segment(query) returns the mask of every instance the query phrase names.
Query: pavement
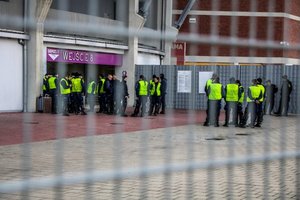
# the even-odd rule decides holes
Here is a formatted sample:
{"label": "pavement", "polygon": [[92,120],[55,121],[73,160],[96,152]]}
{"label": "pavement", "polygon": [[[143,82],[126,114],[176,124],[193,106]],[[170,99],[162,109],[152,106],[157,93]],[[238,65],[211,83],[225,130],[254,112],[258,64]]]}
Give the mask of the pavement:
{"label": "pavement", "polygon": [[[190,110],[168,110],[165,115],[142,117],[123,117],[94,114],[65,117],[66,116],[37,113],[12,113],[0,114],[0,182],[0,187],[11,181],[22,181],[29,178],[36,180],[42,180],[46,177],[74,176],[78,173],[90,173],[94,172],[98,175],[88,181],[70,182],[65,186],[50,187],[39,189],[35,188],[28,191],[0,192],[0,199],[135,199],[300,199],[300,160],[288,153],[300,151],[299,117],[295,116],[281,117],[265,116],[262,128],[208,127],[202,126],[206,112]],[[281,159],[272,156],[285,153]],[[111,172],[119,179],[111,179]],[[251,158],[262,158],[251,162]],[[138,175],[134,172],[143,172]],[[223,121],[223,113],[220,120]]]}

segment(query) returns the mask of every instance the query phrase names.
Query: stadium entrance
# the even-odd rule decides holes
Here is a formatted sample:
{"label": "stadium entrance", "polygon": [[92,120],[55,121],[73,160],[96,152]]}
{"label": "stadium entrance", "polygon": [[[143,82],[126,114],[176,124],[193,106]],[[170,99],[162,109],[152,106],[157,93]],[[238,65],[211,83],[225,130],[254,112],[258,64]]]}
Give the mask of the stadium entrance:
{"label": "stadium entrance", "polygon": [[102,74],[106,75],[115,73],[115,67],[122,67],[122,55],[105,53],[90,52],[78,50],[74,50],[51,48],[47,48],[47,74],[57,74],[61,77],[67,74],[71,74],[77,72],[82,75],[85,80],[97,80],[99,75]]}

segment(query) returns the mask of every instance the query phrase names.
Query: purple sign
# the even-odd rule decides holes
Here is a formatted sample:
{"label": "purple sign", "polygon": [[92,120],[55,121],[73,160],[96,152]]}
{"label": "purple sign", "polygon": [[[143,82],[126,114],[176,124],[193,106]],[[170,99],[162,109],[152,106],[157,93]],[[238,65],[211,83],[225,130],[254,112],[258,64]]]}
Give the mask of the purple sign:
{"label": "purple sign", "polygon": [[91,64],[112,65],[121,66],[122,64],[122,55],[117,54],[101,53],[84,51],[76,50],[59,49],[55,48],[47,48],[47,61],[50,62],[57,62],[70,63]]}

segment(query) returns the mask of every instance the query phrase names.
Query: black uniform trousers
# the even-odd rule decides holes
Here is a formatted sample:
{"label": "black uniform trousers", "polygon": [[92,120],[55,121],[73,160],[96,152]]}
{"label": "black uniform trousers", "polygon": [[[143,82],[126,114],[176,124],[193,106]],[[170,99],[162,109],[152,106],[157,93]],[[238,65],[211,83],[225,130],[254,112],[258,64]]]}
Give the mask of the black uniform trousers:
{"label": "black uniform trousers", "polygon": [[264,116],[263,107],[263,102],[260,102],[256,104],[256,125],[261,125],[261,124],[263,121],[263,114]]}
{"label": "black uniform trousers", "polygon": [[238,101],[237,108],[237,113],[238,117],[237,121],[239,125],[242,125],[243,121],[243,104],[239,102]]}
{"label": "black uniform trousers", "polygon": [[90,106],[90,111],[94,112],[92,111],[94,111],[95,103],[95,95],[93,94],[88,94],[87,98],[89,106]]}
{"label": "black uniform trousers", "polygon": [[99,109],[98,113],[99,111],[99,113],[106,112],[107,112],[106,101],[106,97],[105,93],[102,93],[98,95]]}
{"label": "black uniform trousers", "polygon": [[73,98],[74,102],[74,110],[75,114],[78,114],[80,112],[84,113],[83,103],[83,99],[82,94],[78,92],[73,92],[75,93],[72,93],[74,100]]}
{"label": "black uniform trousers", "polygon": [[63,114],[67,114],[68,112],[68,108],[70,100],[70,95],[68,94],[63,94],[61,95],[62,105],[62,110]]}
{"label": "black uniform trousers", "polygon": [[139,116],[143,116],[142,117],[146,115],[146,108],[147,98],[149,97],[145,96],[139,96],[136,102],[135,110],[134,111],[133,116],[138,116],[138,115],[140,111],[141,108],[141,115]]}
{"label": "black uniform trousers", "polygon": [[51,104],[52,108],[52,113],[56,113],[58,112],[57,103],[57,98],[58,100],[57,94],[57,90],[55,89],[50,89],[49,92],[49,94],[51,98],[52,106]]}
{"label": "black uniform trousers", "polygon": [[[160,99],[161,97],[159,96],[153,95],[150,97],[151,99],[149,113],[147,114],[151,115],[153,114],[155,115],[159,113],[160,105]],[[154,110],[154,114],[153,112]]]}
{"label": "black uniform trousers", "polygon": [[106,103],[106,112],[109,114],[113,114],[114,112],[114,101],[113,94],[106,94],[106,99],[105,97]]}
{"label": "black uniform trousers", "polygon": [[165,97],[166,99],[166,94],[162,94],[160,98],[161,112],[161,113],[165,113],[166,102]]}
{"label": "black uniform trousers", "polygon": [[125,112],[127,107],[128,101],[126,96],[125,95],[122,99],[122,103],[121,107],[120,112],[121,115],[125,115]]}

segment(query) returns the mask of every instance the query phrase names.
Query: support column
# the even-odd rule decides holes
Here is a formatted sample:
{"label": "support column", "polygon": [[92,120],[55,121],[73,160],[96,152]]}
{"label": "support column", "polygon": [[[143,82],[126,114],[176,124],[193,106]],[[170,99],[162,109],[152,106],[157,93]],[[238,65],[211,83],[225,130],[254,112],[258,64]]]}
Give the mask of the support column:
{"label": "support column", "polygon": [[171,51],[172,43],[175,41],[178,34],[178,30],[174,27],[172,25],[172,14],[173,6],[172,1],[166,1],[165,10],[165,21],[166,25],[165,32],[167,39],[166,37],[165,46],[165,55],[162,61],[162,64],[167,65],[171,65]]}
{"label": "support column", "polygon": [[27,88],[25,96],[27,96],[27,103],[26,107],[27,112],[35,112],[36,108],[36,97],[40,95],[42,91],[42,80],[43,76],[41,68],[43,64],[43,46],[44,26],[44,22],[49,10],[53,0],[29,0],[29,7],[28,5],[29,10],[28,14],[29,14],[28,18],[30,23],[29,30],[30,39],[28,42],[28,51],[27,58],[28,62],[27,75],[28,75],[26,84]]}
{"label": "support column", "polygon": [[143,26],[145,22],[145,21],[142,17],[137,14],[138,13],[139,5],[139,1],[137,0],[129,0],[129,11],[128,30],[130,34],[128,38],[128,48],[129,48],[127,52],[125,52],[123,59],[123,66],[120,68],[116,68],[116,73],[120,78],[122,74],[122,71],[127,71],[128,76],[128,80],[127,83],[130,96],[128,103],[129,106],[133,105],[135,96],[135,92],[134,88],[135,84],[135,64],[137,63],[138,53],[138,38],[136,34],[140,31]]}

